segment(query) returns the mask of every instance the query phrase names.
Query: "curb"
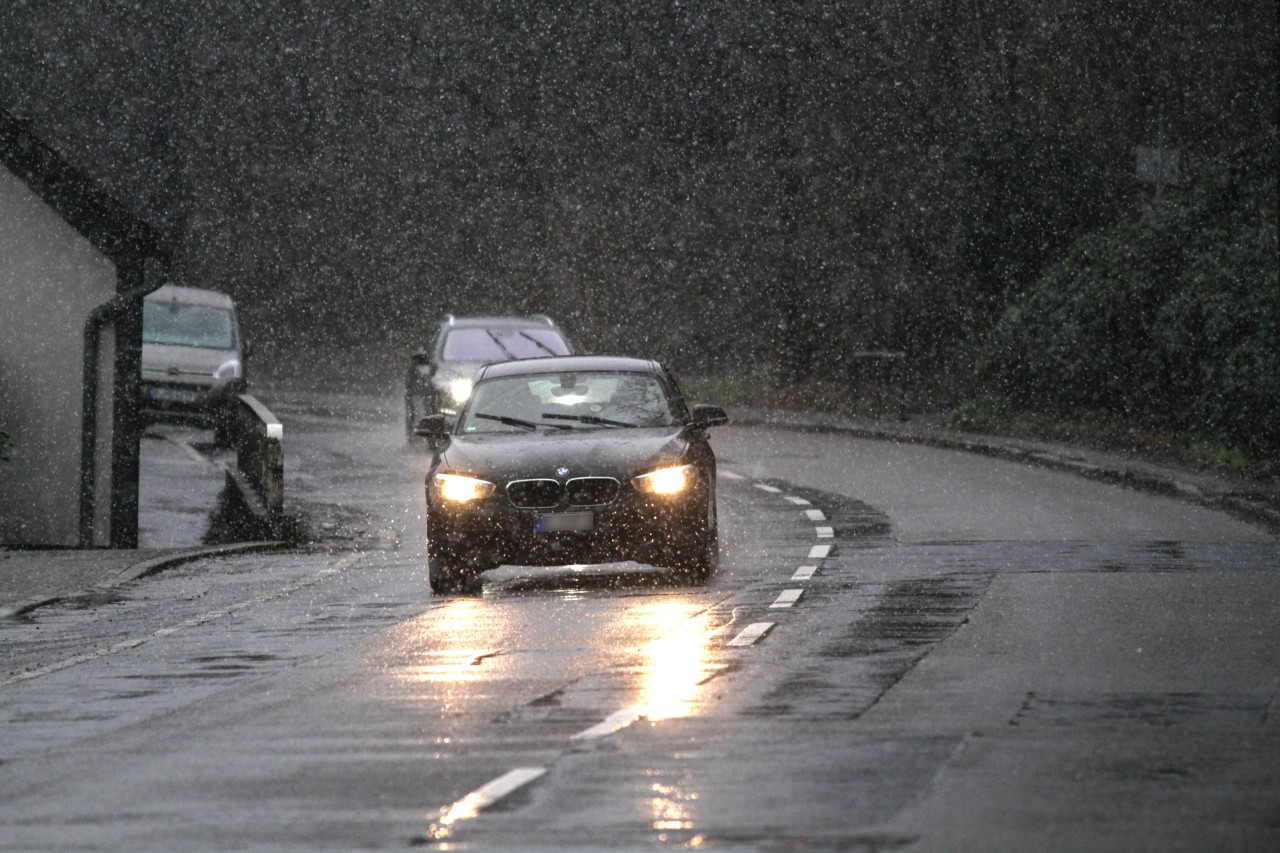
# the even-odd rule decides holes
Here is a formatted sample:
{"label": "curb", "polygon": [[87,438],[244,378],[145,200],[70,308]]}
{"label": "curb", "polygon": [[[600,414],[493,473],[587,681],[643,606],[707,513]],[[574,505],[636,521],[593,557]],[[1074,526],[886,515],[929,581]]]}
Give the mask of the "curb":
{"label": "curb", "polygon": [[105,579],[85,589],[27,599],[0,609],[0,618],[11,618],[23,615],[32,611],[87,592],[101,592],[134,580],[154,574],[168,568],[202,559],[229,556],[245,553],[278,551],[292,547],[290,543],[279,540],[212,546],[179,551],[135,563],[108,575]]}
{"label": "curb", "polygon": [[1186,500],[1209,508],[1225,511],[1243,520],[1260,525],[1273,534],[1280,535],[1280,509],[1269,503],[1236,493],[1207,490],[1188,479],[1183,473],[1151,463],[1131,466],[1091,462],[1080,454],[1086,451],[1051,450],[1039,443],[988,436],[969,436],[932,429],[895,428],[881,424],[872,425],[843,422],[830,417],[730,409],[731,422],[740,425],[763,426],[800,431],[835,433],[869,439],[914,444],[979,454],[1052,469],[1137,490]]}

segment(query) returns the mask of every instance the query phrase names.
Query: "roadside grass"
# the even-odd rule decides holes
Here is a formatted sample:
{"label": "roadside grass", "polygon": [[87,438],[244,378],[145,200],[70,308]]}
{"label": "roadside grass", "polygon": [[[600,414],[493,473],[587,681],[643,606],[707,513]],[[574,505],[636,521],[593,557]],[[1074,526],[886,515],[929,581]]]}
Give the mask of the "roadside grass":
{"label": "roadside grass", "polygon": [[1280,473],[1280,460],[1259,457],[1242,448],[1205,434],[1181,434],[1138,422],[1094,417],[1066,418],[1056,415],[1012,407],[1003,398],[988,395],[964,401],[947,412],[945,422],[950,429],[965,432],[983,433],[1059,441],[1116,451],[1139,453],[1170,459],[1184,464],[1256,477],[1265,477]]}
{"label": "roadside grass", "polygon": [[[1047,413],[1013,407],[1003,398],[989,395],[968,399],[950,407],[940,402],[941,394],[911,389],[905,395],[905,408],[913,414],[937,416],[946,427],[955,431],[1054,441],[1112,451],[1135,453],[1195,467],[1216,470],[1257,478],[1280,475],[1280,459],[1259,458],[1245,449],[1205,434],[1182,434],[1139,422],[1093,417],[1065,418]],[[839,414],[855,417],[896,418],[903,412],[903,392],[825,378],[814,378],[792,383],[783,381],[766,365],[741,372],[721,372],[682,377],[682,386],[691,401],[733,406]]]}
{"label": "roadside grass", "polygon": [[902,407],[902,391],[873,384],[814,377],[792,382],[783,380],[770,367],[758,367],[742,373],[721,373],[681,376],[681,384],[686,396],[692,401],[722,405],[865,416],[898,416]]}

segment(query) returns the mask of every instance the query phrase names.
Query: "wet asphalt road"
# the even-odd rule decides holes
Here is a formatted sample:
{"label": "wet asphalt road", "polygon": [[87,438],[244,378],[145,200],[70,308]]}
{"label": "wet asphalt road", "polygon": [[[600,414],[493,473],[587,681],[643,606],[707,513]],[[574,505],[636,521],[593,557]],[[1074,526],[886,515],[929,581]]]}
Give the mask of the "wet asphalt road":
{"label": "wet asphalt road", "polygon": [[394,402],[359,396],[291,397],[265,397],[286,426],[289,500],[315,535],[297,554],[240,556],[184,565],[99,598],[40,610],[0,631],[0,849],[584,849],[847,850],[930,849],[1273,849],[1280,836],[1276,695],[1277,542],[1225,515],[1056,473],[963,454],[824,436],[729,428],[714,434],[720,460],[721,571],[701,587],[635,564],[546,571],[505,568],[486,576],[481,595],[433,599],[426,584],[421,502],[422,454],[405,448]]}

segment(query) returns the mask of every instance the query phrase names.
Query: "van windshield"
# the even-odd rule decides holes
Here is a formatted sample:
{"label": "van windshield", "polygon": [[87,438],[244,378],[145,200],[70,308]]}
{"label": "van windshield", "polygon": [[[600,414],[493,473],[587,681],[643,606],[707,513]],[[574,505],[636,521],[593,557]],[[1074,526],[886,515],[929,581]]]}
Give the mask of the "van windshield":
{"label": "van windshield", "polygon": [[220,349],[232,349],[235,344],[234,326],[231,311],[213,306],[190,304],[176,302],[144,301],[143,336],[144,343]]}

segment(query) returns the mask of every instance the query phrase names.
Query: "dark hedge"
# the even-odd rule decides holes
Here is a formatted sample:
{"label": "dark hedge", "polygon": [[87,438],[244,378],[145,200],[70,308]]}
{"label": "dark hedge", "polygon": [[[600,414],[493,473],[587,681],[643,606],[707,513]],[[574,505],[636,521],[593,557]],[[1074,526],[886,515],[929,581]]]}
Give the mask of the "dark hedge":
{"label": "dark hedge", "polygon": [[983,384],[1015,403],[1063,415],[1121,417],[1227,441],[1270,459],[1280,455],[1280,279],[1277,267],[1277,179],[1275,127],[1206,167],[1200,181],[1166,196],[1165,201],[1139,221],[1086,237],[1003,314],[981,356]]}

